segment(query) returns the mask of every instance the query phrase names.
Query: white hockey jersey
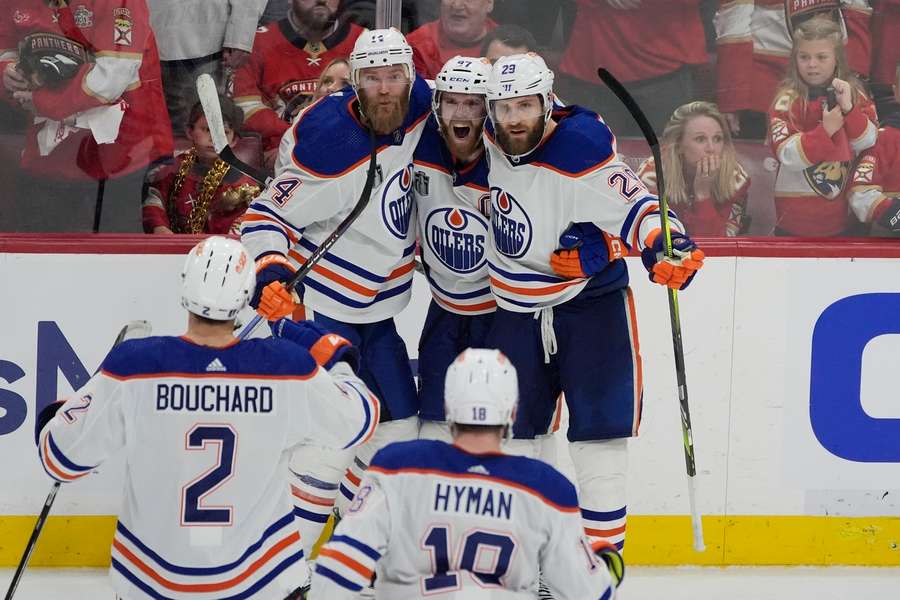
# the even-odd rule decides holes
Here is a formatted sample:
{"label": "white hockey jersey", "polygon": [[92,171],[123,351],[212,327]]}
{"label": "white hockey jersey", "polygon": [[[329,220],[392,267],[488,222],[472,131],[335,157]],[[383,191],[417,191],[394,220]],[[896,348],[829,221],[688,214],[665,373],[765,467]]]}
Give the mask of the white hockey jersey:
{"label": "white hockey jersey", "polygon": [[355,500],[330,541],[319,551],[311,596],[317,600],[350,600],[377,574],[374,596],[380,600],[409,600],[436,597],[449,600],[508,599],[534,600],[540,575],[557,600],[609,600],[615,593],[607,567],[591,550],[584,536],[574,485],[549,465],[529,458],[496,453],[472,454],[440,441],[418,440],[389,445],[374,456]]}
{"label": "white hockey jersey", "polygon": [[474,315],[494,312],[496,305],[488,281],[487,257],[489,241],[489,218],[490,195],[487,183],[487,155],[482,154],[470,164],[458,170],[451,155],[444,142],[434,115],[428,121],[414,156],[414,173],[413,186],[417,210],[421,256],[433,298],[444,310],[463,315]]}
{"label": "white hockey jersey", "polygon": [[306,350],[292,342],[276,339],[246,340],[225,348],[202,347],[182,338],[157,337],[124,342],[110,353],[98,374],[62,406],[38,437],[40,458],[48,475],[65,483],[84,477],[107,458],[120,452],[126,458],[124,497],[112,546],[111,580],[118,595],[124,599],[155,598],[205,600],[244,599],[280,600],[304,582],[307,571],[286,477],[289,448],[304,442],[337,448],[360,445],[372,435],[379,417],[379,403],[343,362],[329,372],[319,368]]}
{"label": "white hockey jersey", "polygon": [[[602,272],[591,278],[564,279],[556,275],[550,266],[550,254],[559,247],[559,236],[573,223],[590,222],[614,237],[627,249],[643,249],[645,240],[652,231],[661,227],[658,198],[650,193],[633,171],[617,156],[614,135],[596,114],[575,106],[554,110],[553,117],[558,123],[555,131],[534,151],[518,162],[514,162],[496,145],[490,121],[485,126],[485,140],[489,153],[492,233],[489,260],[490,282],[499,306],[510,311],[533,312],[545,307],[559,305],[577,296],[589,284],[610,290],[625,287],[628,281],[625,260],[615,260]],[[670,210],[670,229],[684,230]]]}
{"label": "white hockey jersey", "polygon": [[[402,126],[391,135],[377,136],[377,174],[369,203],[360,216],[302,282],[304,305],[331,318],[350,323],[371,323],[398,315],[410,299],[414,267],[415,239],[415,207],[412,190],[413,172],[412,157],[430,110],[431,92],[425,80],[417,78],[413,85],[407,117]],[[370,147],[368,130],[359,122],[355,110],[357,95],[337,93],[321,99],[300,113],[280,145],[279,169],[269,188],[250,205],[242,223],[241,240],[256,258],[275,251],[302,265],[352,210],[361,195],[368,170]],[[289,136],[295,142],[291,145],[284,140]]]}

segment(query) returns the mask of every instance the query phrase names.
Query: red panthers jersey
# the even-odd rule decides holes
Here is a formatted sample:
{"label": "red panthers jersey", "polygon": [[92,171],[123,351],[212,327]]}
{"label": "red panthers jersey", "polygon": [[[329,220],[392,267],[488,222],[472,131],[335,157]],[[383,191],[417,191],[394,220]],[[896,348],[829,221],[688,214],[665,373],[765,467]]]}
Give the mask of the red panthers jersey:
{"label": "red panthers jersey", "polygon": [[[145,0],[84,0],[73,6],[62,2],[60,8],[52,8],[43,0],[19,0],[3,3],[0,13],[0,69],[18,60],[17,45],[27,35],[44,32],[64,36],[83,46],[91,58],[83,64],[74,76],[56,87],[42,87],[34,91],[35,121],[28,134],[22,160],[24,167],[57,179],[103,179],[125,175],[143,168],[154,159],[172,155],[173,143],[171,129],[162,89],[158,52]],[[97,143],[91,129],[83,125],[94,119],[116,122],[111,115],[117,111],[123,113],[117,129],[108,127],[115,137],[111,143]]]}
{"label": "red panthers jersey", "polygon": [[276,148],[284,132],[290,127],[280,116],[281,109],[298,94],[313,96],[319,76],[327,65],[336,58],[349,58],[356,40],[364,29],[355,24],[346,23],[338,27],[336,31],[319,43],[310,42],[299,36],[287,18],[258,28],[250,59],[234,76],[234,101],[243,109],[245,116],[244,130],[257,132],[262,136],[266,150]]}

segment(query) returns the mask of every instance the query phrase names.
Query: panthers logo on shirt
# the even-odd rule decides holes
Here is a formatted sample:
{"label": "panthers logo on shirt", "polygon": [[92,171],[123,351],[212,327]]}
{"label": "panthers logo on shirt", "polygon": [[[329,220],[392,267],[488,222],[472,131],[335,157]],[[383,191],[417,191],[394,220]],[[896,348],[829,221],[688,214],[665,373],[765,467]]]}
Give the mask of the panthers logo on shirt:
{"label": "panthers logo on shirt", "polygon": [[426,219],[425,229],[428,247],[441,263],[456,273],[471,273],[485,265],[485,249],[488,231],[487,223],[477,214],[461,208],[444,207],[433,210]]}
{"label": "panthers logo on shirt", "polygon": [[519,258],[525,255],[531,244],[533,232],[531,221],[519,203],[511,194],[494,186],[491,190],[491,221],[495,246],[498,252],[512,258]]}
{"label": "panthers logo on shirt", "polygon": [[413,175],[413,165],[411,163],[390,177],[384,187],[382,195],[382,216],[387,229],[396,237],[400,239],[407,239],[413,207],[413,193],[412,189]]}
{"label": "panthers logo on shirt", "polygon": [[837,198],[841,193],[847,180],[849,168],[849,163],[833,161],[831,162],[822,162],[812,166],[804,170],[804,175],[809,185],[818,195],[830,200]]}

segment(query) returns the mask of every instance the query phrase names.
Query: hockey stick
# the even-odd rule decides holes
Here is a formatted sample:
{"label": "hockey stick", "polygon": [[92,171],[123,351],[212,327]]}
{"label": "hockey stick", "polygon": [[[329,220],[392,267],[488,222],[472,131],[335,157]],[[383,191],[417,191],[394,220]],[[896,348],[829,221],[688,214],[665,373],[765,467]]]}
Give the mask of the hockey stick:
{"label": "hockey stick", "polygon": [[[367,174],[363,189],[356,204],[348,215],[337,227],[318,247],[290,279],[283,286],[290,292],[316,265],[361,214],[369,202],[375,179],[377,154],[374,129],[369,128],[370,146],[370,156]],[[239,332],[238,339],[244,339],[253,332],[262,320],[262,315],[256,314],[252,320]]]}
{"label": "hockey stick", "polygon": [[[5,600],[12,600],[27,564],[33,552],[60,487],[61,483],[57,480],[52,486],[39,515],[25,549],[6,593]],[[110,351],[117,346],[127,338],[132,339],[150,336],[151,326],[149,322],[140,320],[127,323],[120,331],[111,347]],[[94,371],[94,376],[99,371],[100,366]]]}
{"label": "hockey stick", "polygon": [[250,177],[262,185],[267,186],[271,178],[264,172],[246,163],[236,156],[227,141],[218,93],[215,82],[209,74],[203,73],[196,80],[197,91],[212,139],[214,148],[219,157],[230,166]]}
{"label": "hockey stick", "polygon": [[[695,454],[694,450],[685,371],[684,356],[677,290],[667,287],[669,309],[673,343],[686,468],[688,483],[693,536],[694,551],[701,552],[705,550],[701,517],[697,504]],[[658,138],[643,112],[627,90],[610,72],[603,68],[598,68],[598,75],[625,106],[639,126],[651,149],[654,159],[664,241],[665,257],[673,258],[671,234],[669,226],[668,204],[663,177],[661,156]]]}

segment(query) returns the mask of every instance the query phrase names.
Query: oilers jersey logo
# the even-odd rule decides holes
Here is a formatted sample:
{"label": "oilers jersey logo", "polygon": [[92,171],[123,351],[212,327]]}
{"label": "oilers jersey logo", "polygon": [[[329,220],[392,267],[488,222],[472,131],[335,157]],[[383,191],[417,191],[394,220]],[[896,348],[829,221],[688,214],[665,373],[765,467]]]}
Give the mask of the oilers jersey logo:
{"label": "oilers jersey logo", "polygon": [[413,164],[409,164],[391,177],[383,187],[382,198],[382,214],[384,222],[390,232],[399,239],[406,239],[410,229],[410,223],[413,210],[413,192],[412,188],[413,176]]}
{"label": "oilers jersey logo", "polygon": [[491,190],[491,221],[494,241],[497,251],[506,256],[513,258],[519,258],[525,255],[529,248],[532,240],[533,230],[531,222],[527,214],[515,198],[510,194],[494,186]]}
{"label": "oilers jersey logo", "polygon": [[477,214],[461,208],[444,207],[433,210],[426,219],[425,226],[428,247],[441,263],[454,272],[462,274],[474,272],[484,265],[486,257],[485,248],[488,231],[487,223]]}

